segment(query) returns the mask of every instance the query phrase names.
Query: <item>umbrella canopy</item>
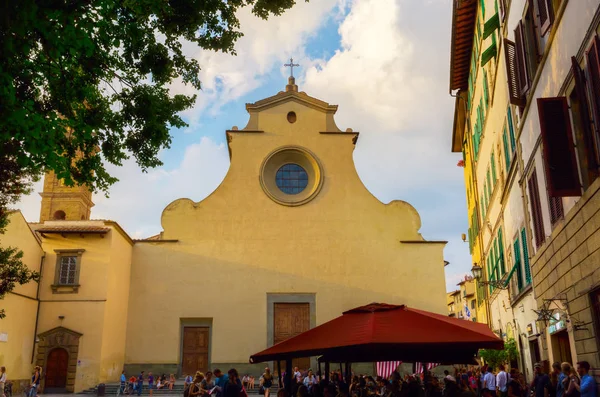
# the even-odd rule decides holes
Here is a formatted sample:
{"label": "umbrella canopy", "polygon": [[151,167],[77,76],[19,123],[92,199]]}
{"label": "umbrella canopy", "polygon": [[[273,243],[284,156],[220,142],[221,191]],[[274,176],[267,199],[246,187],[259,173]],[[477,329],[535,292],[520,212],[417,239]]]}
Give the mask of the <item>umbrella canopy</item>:
{"label": "umbrella canopy", "polygon": [[480,348],[503,349],[503,341],[492,332],[487,325],[410,308],[403,305],[394,305],[373,303],[344,312],[341,316],[273,346],[250,357],[250,363],[290,359],[299,357],[322,356],[322,360],[332,362],[370,362],[396,360],[408,362],[472,363],[477,352]]}

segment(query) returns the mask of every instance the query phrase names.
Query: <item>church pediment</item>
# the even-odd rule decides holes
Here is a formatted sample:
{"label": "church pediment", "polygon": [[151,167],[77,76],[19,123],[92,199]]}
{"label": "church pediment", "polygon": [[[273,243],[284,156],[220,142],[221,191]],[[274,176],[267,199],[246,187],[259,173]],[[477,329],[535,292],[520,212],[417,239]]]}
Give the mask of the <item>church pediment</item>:
{"label": "church pediment", "polygon": [[295,79],[290,77],[285,91],[281,91],[276,94],[253,103],[246,104],[246,110],[250,113],[257,112],[277,106],[290,101],[294,101],[301,104],[314,109],[327,113],[335,114],[338,108],[338,105],[331,105],[326,102],[310,96],[304,92],[298,92],[298,87],[295,83]]}

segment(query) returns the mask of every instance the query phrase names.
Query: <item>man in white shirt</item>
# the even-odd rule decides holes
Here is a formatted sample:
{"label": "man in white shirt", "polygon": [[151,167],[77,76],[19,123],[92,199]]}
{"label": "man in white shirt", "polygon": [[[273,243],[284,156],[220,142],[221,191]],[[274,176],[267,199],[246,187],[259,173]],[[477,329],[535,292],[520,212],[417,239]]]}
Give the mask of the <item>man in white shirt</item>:
{"label": "man in white shirt", "polygon": [[484,388],[487,388],[490,392],[493,397],[496,397],[496,378],[492,372],[492,369],[489,367],[487,367],[487,371],[485,375],[484,376]]}
{"label": "man in white shirt", "polygon": [[300,372],[298,367],[295,367],[294,370],[294,377],[296,378],[296,382],[300,384],[301,382],[302,384],[302,373]]}
{"label": "man in white shirt", "polygon": [[497,390],[501,393],[499,393],[501,397],[507,397],[507,393],[508,377],[507,372],[506,374],[504,365],[500,364],[498,368],[499,368],[499,372],[496,376],[496,384]]}

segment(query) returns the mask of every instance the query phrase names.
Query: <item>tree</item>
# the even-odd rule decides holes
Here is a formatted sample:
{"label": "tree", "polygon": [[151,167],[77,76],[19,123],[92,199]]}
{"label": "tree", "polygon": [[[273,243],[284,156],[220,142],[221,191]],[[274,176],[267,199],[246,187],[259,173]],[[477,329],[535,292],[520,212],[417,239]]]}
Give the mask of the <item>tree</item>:
{"label": "tree", "polygon": [[195,95],[171,95],[167,87],[176,79],[197,89],[201,88],[199,77],[200,66],[196,60],[186,58],[182,49],[184,43],[192,43],[203,49],[235,54],[234,43],[242,35],[236,11],[249,5],[256,16],[265,19],[270,15],[278,15],[295,4],[294,0],[8,0],[3,2],[0,18],[0,156],[0,164],[7,164],[13,172],[7,184],[0,185],[0,223],[6,223],[7,204],[14,201],[15,192],[22,194],[29,188],[31,179],[51,170],[69,186],[76,184],[88,186],[92,190],[105,192],[117,179],[106,171],[105,163],[119,165],[131,155],[143,171],[162,164],[157,155],[161,149],[168,148],[171,142],[170,129],[187,125],[177,113],[193,106]]}
{"label": "tree", "polygon": [[482,349],[479,351],[479,355],[489,366],[493,368],[497,368],[500,364],[504,364],[509,362],[518,358],[518,351],[516,342],[512,337],[506,341],[504,345],[504,349],[500,350],[486,349]]}

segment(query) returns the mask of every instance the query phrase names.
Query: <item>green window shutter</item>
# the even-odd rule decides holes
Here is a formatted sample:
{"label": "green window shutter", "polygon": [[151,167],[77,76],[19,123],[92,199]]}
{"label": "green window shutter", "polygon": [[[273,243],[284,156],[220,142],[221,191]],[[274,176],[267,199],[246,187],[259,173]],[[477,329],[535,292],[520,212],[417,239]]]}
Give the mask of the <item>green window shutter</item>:
{"label": "green window shutter", "polygon": [[483,39],[485,39],[491,35],[494,31],[500,28],[500,21],[498,13],[497,12],[485,22],[483,32]]}
{"label": "green window shutter", "polygon": [[529,285],[532,281],[530,265],[529,266],[528,249],[527,244],[526,231],[524,227],[521,231],[521,237],[523,252],[523,259],[525,274],[525,279],[526,285]]}
{"label": "green window shutter", "polygon": [[514,250],[515,265],[517,273],[517,286],[519,291],[521,291],[523,287],[523,277],[521,265],[521,259],[520,250],[519,239],[517,236],[517,238],[514,242],[513,246]]}
{"label": "green window shutter", "polygon": [[485,219],[485,206],[483,198],[483,194],[482,197],[480,199],[481,210],[482,216],[482,220]]}
{"label": "green window shutter", "polygon": [[495,154],[496,153],[492,152],[491,161],[492,180],[492,183],[495,184],[496,179],[497,181],[497,176],[495,162]]}
{"label": "green window shutter", "polygon": [[512,153],[514,152],[516,145],[512,116],[512,112],[510,106],[508,107],[507,116],[507,121],[509,128],[510,135],[511,153],[511,159],[512,157]]}
{"label": "green window shutter", "polygon": [[468,84],[468,93],[467,108],[470,112],[471,107],[473,91],[473,89],[472,74],[469,75]]}
{"label": "green window shutter", "polygon": [[485,18],[485,0],[480,0],[480,5],[482,17]]}
{"label": "green window shutter", "polygon": [[497,54],[497,46],[495,36],[493,33],[492,38],[492,42],[490,46],[485,50],[481,56],[481,61],[480,63],[481,67],[482,67],[493,58],[496,58]]}
{"label": "green window shutter", "polygon": [[504,253],[503,238],[502,229],[500,228],[498,232],[498,238],[497,236],[498,241],[499,251],[499,258],[501,275],[503,276],[506,272],[506,270],[504,258]]}
{"label": "green window shutter", "polygon": [[483,89],[484,101],[487,109],[488,106],[489,108],[489,89],[488,84],[487,73],[484,69],[483,74]]}
{"label": "green window shutter", "polygon": [[498,246],[498,242],[497,238],[495,239],[494,240],[494,261],[493,268],[494,266],[493,272],[494,270],[495,278],[496,280],[500,280],[501,276],[499,271],[498,260],[499,262]]}
{"label": "green window shutter", "polygon": [[509,152],[508,141],[506,126],[505,125],[503,132],[503,143],[505,158],[506,170],[507,174],[510,168],[511,156],[512,152]]}

